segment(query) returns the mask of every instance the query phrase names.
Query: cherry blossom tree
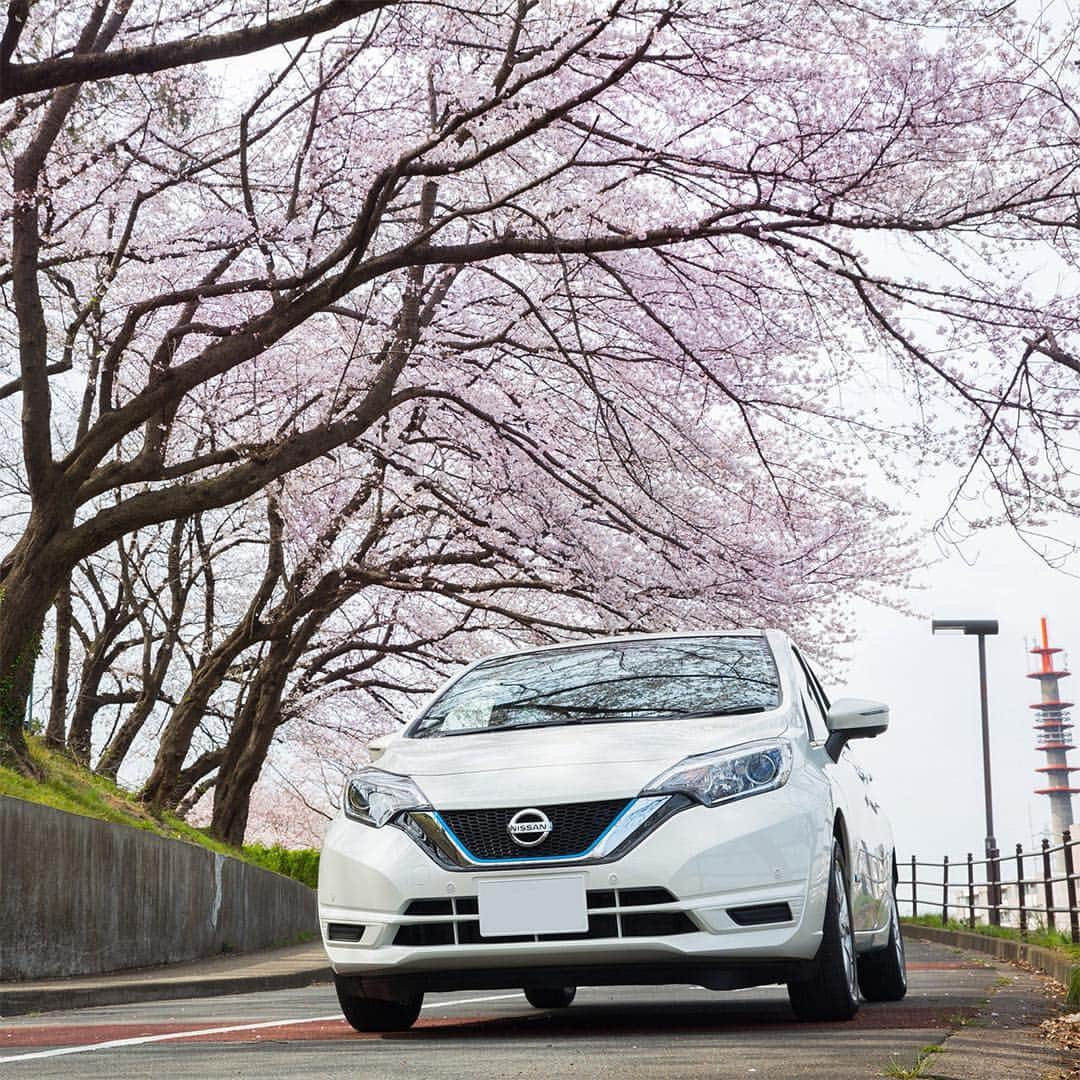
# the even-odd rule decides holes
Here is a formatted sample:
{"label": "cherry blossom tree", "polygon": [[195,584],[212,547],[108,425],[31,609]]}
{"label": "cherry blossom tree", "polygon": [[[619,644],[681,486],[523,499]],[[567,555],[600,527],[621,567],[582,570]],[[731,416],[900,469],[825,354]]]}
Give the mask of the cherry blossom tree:
{"label": "cherry blossom tree", "polygon": [[[964,411],[959,434],[937,433],[938,447],[995,487],[1012,519],[1077,501],[1056,449],[1073,426],[1075,292],[1037,301],[1020,291],[1024,271],[1008,265],[1023,244],[1071,264],[1061,235],[1072,215],[1074,117],[1063,52],[1038,45],[1008,9],[993,14],[917,0],[830,8],[800,1],[723,7],[687,0],[440,5],[332,0],[277,19],[249,0],[219,0],[168,12],[131,0],[10,5],[0,52],[10,245],[2,276],[15,371],[0,393],[20,405],[20,525],[0,566],[0,762],[30,769],[21,730],[47,613],[82,561],[136,533],[234,505],[390,425],[389,457],[424,474],[440,466],[408,458],[409,417],[449,442],[460,470],[450,496],[479,533],[550,539],[592,584],[591,602],[654,624],[694,615],[717,621],[777,613],[771,595],[818,608],[828,630],[830,600],[894,573],[888,548],[872,541],[878,509],[859,495],[857,449],[934,432],[928,408],[899,422],[850,405],[851,383],[891,359],[923,402],[948,394]],[[255,55],[246,69],[213,61]]]}

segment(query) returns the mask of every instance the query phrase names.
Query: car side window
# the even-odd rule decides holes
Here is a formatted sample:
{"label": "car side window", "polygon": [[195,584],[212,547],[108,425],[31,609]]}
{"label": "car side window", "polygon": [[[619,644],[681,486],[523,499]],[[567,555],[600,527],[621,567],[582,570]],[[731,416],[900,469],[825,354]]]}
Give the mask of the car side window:
{"label": "car side window", "polygon": [[808,719],[812,742],[822,742],[827,739],[828,731],[825,719],[828,707],[828,700],[811,670],[797,649],[791,648],[801,669],[803,688],[803,706]]}

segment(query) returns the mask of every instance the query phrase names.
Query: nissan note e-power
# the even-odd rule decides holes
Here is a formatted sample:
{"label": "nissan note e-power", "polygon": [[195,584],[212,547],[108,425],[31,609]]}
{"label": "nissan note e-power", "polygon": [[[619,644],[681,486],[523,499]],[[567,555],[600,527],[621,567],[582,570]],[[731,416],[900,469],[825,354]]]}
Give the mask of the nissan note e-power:
{"label": "nissan note e-power", "polygon": [[799,650],[782,631],[742,631],[626,637],[510,653],[475,662],[446,684],[408,727],[370,747],[378,766],[361,769],[346,783],[341,814],[328,828],[318,876],[321,929],[344,1015],[360,1031],[401,1030],[416,1021],[425,992],[519,987],[536,1008],[567,1007],[578,985],[695,984],[718,990],[784,982],[798,1018],[840,1021],[854,1016],[860,1001],[898,1001],[906,991],[904,953],[895,897],[896,864],[890,827],[847,743],[886,731],[889,710],[877,702],[849,699],[831,702]]}

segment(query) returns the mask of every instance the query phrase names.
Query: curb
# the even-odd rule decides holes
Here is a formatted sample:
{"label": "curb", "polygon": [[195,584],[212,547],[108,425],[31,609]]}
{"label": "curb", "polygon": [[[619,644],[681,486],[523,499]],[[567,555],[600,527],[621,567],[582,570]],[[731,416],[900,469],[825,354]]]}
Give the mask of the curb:
{"label": "curb", "polygon": [[1080,964],[1065,954],[1052,949],[1028,944],[1023,942],[969,932],[954,931],[903,923],[903,933],[906,938],[925,940],[984,953],[1006,961],[1026,963],[1058,981],[1068,989],[1075,974],[1080,971]]}
{"label": "curb", "polygon": [[238,994],[305,987],[316,983],[332,981],[332,969],[326,965],[279,973],[226,975],[207,977],[164,977],[82,986],[19,987],[11,984],[0,987],[0,1017],[10,1017],[22,1014],[135,1003]]}

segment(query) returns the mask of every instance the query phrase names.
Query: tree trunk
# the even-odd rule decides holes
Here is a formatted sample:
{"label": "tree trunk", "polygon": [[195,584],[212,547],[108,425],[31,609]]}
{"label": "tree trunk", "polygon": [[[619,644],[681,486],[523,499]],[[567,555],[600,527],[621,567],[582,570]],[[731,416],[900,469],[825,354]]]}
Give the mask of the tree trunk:
{"label": "tree trunk", "polygon": [[57,598],[55,606],[56,614],[55,643],[49,718],[45,734],[46,746],[54,750],[62,750],[65,744],[66,720],[68,701],[72,624],[72,606],[70,577],[68,577]]}
{"label": "tree trunk", "polygon": [[356,585],[344,586],[341,571],[334,569],[325,574],[297,606],[277,621],[269,649],[260,662],[252,679],[250,691],[230,732],[216,785],[210,832],[213,836],[235,846],[243,843],[249,813],[251,792],[260,775],[275,734],[282,722],[281,707],[288,678],[320,627],[346,596],[356,591]]}
{"label": "tree trunk", "polygon": [[119,655],[118,639],[134,618],[131,612],[124,609],[122,596],[118,596],[114,605],[106,612],[101,631],[84,659],[76,701],[67,739],[67,750],[74,760],[89,768],[92,742],[93,722],[104,702],[101,695],[101,682]]}
{"label": "tree trunk", "polygon": [[311,596],[322,598],[298,625],[292,624],[291,631],[275,637],[258,667],[250,690],[226,744],[216,784],[210,831],[218,839],[237,846],[242,845],[248,820],[251,793],[262,771],[275,734],[282,723],[281,705],[289,676],[299,659],[342,595],[338,591],[339,578],[336,571],[324,576]]}
{"label": "tree trunk", "polygon": [[160,698],[161,689],[171,661],[179,628],[180,609],[175,626],[171,620],[167,627],[154,664],[148,674],[144,673],[143,682],[136,702],[103,751],[95,769],[97,773],[115,781],[120,766]]}
{"label": "tree trunk", "polygon": [[185,819],[191,810],[208,791],[216,785],[217,777],[211,776],[194,786],[179,802],[173,812],[178,818]]}
{"label": "tree trunk", "polygon": [[249,812],[251,792],[261,773],[267,754],[280,721],[280,705],[289,671],[287,661],[291,642],[287,639],[275,643],[260,665],[256,685],[252,689],[230,734],[216,784],[210,832],[215,838],[235,846],[243,845]]}
{"label": "tree trunk", "polygon": [[58,522],[59,508],[55,508],[46,519],[33,513],[22,538],[0,566],[0,765],[13,768],[25,775],[36,776],[40,773],[30,756],[25,737],[27,706],[31,696],[35,663],[41,646],[41,637],[47,613],[70,566],[63,566],[54,546],[63,522]]}
{"label": "tree trunk", "polygon": [[0,619],[0,765],[10,767],[25,775],[36,776],[38,771],[31,758],[25,738],[26,710],[32,689],[34,669],[48,606],[22,590],[7,589],[2,597],[3,610]]}
{"label": "tree trunk", "polygon": [[275,637],[257,669],[250,690],[230,733],[216,783],[210,831],[219,840],[238,846],[243,843],[249,814],[251,793],[260,775],[275,734],[282,723],[281,705],[289,675],[325,620],[335,609],[343,594],[338,591],[339,578],[336,571],[325,575],[313,591],[312,598],[322,598],[298,625],[292,624],[291,631]]}
{"label": "tree trunk", "polygon": [[144,691],[139,698],[103,751],[94,771],[99,774],[115,782],[120,766],[156,704],[156,698]]}
{"label": "tree trunk", "polygon": [[162,735],[152,771],[139,795],[144,803],[159,809],[176,805],[187,789],[177,792],[182,768],[193,738],[211,697],[218,690],[230,666],[247,648],[265,639],[269,628],[259,620],[261,613],[271,598],[284,569],[282,538],[283,522],[273,497],[266,503],[270,535],[266,569],[262,580],[239,625],[210,652],[202,658],[183,697],[174,709]]}
{"label": "tree trunk", "polygon": [[234,634],[212,653],[196,672],[183,696],[174,709],[162,734],[152,771],[139,794],[140,800],[150,806],[159,809],[168,808],[175,805],[179,798],[175,792],[193,738],[211,697],[219,688],[230,665],[248,643],[235,640],[242,635]]}
{"label": "tree trunk", "polygon": [[191,747],[192,740],[212,696],[220,687],[230,667],[241,653],[261,639],[266,630],[253,617],[246,619],[206,657],[195,671],[183,696],[174,708],[161,737],[153,769],[138,796],[143,802],[159,809],[173,807],[186,792],[186,786],[177,794],[184,762]]}
{"label": "tree trunk", "polygon": [[192,580],[181,582],[181,547],[187,519],[181,519],[174,523],[168,550],[168,587],[171,600],[169,614],[153,663],[148,662],[154,645],[149,623],[143,622],[144,634],[143,672],[139,695],[132,709],[109,740],[94,771],[115,781],[120,767],[140,731],[160,700],[161,692],[177,644]]}
{"label": "tree trunk", "polygon": [[212,777],[207,783],[204,779],[219,768],[224,757],[224,748],[220,747],[204,753],[190,765],[182,769],[173,788],[172,796],[166,808],[179,814],[179,808],[186,803],[188,810],[201,795],[191,798],[193,789],[207,790],[217,779]]}

